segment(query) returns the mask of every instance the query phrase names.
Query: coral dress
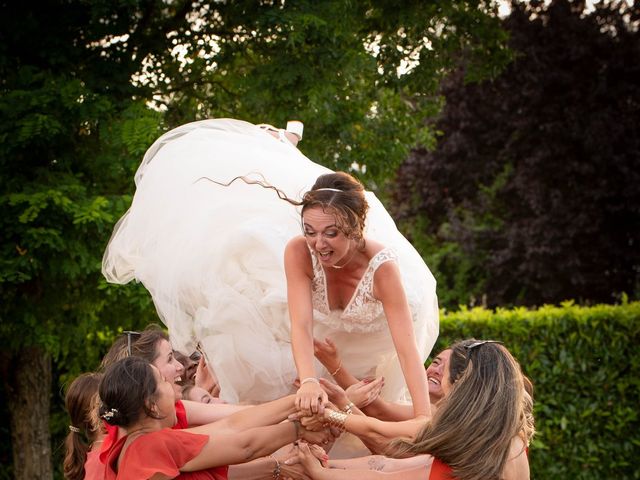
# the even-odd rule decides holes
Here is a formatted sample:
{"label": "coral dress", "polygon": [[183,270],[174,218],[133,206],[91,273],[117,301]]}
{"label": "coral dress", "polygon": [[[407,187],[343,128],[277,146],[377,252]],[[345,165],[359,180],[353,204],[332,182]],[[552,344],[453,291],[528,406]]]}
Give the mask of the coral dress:
{"label": "coral dress", "polygon": [[[301,234],[300,210],[277,197],[275,190],[238,180],[224,187],[237,176],[263,181],[280,189],[290,198],[299,200],[320,175],[331,171],[311,161],[291,144],[277,139],[253,124],[236,120],[220,119],[189,123],[164,134],[148,150],[136,174],[136,191],[131,207],[116,225],[103,259],[103,273],[109,282],[126,283],[135,279],[148,288],[161,319],[167,325],[174,348],[189,354],[199,341],[218,378],[221,390],[220,397],[230,403],[269,401],[292,392],[297,375],[291,349],[283,249],[291,238]],[[320,303],[314,303],[314,334],[319,338],[331,334],[341,349],[344,365],[358,375],[371,374],[386,375],[383,397],[391,401],[404,397],[407,390],[381,308],[366,299],[371,286],[365,281],[363,294],[355,297],[352,314],[348,312],[327,312]],[[369,207],[364,236],[388,246],[397,261],[412,314],[415,334],[420,354],[426,359],[438,334],[438,311],[435,280],[419,254],[399,232],[390,216],[373,193],[365,192]],[[366,308],[361,308],[360,299],[365,300]],[[318,283],[323,273],[317,269]]]}
{"label": "coral dress", "polygon": [[434,458],[431,467],[429,478],[429,480],[457,480],[453,476],[451,467],[445,464],[436,458]]}
{"label": "coral dress", "polygon": [[110,448],[107,459],[105,480],[140,480],[152,478],[156,473],[183,480],[226,480],[228,467],[220,467],[194,472],[181,473],[179,469],[185,464],[198,455],[209,440],[209,436],[190,433],[180,430],[165,429],[142,435],[131,442],[117,465],[127,437],[121,438]]}

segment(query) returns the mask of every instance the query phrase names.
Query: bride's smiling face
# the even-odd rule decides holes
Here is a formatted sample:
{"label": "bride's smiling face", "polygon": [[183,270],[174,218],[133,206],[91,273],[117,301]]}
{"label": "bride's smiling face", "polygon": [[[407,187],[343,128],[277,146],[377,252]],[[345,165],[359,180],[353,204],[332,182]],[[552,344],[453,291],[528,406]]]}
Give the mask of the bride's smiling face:
{"label": "bride's smiling face", "polygon": [[326,212],[322,207],[311,207],[305,211],[302,219],[304,232],[307,243],[322,264],[329,266],[334,266],[349,258],[356,247],[355,242],[346,236],[338,227],[335,214]]}

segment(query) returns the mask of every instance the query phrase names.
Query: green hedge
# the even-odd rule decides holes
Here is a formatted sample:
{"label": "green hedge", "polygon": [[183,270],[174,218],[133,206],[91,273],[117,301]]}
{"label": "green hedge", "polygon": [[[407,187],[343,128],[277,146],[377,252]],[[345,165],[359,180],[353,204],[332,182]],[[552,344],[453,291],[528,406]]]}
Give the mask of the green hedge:
{"label": "green hedge", "polygon": [[537,434],[530,450],[531,479],[640,479],[640,425],[638,412],[640,405],[640,302],[582,307],[567,303],[559,307],[545,306],[537,310],[520,309],[491,311],[479,308],[444,314],[441,319],[440,337],[434,351],[439,351],[455,340],[470,337],[501,340],[517,358],[535,386],[535,411]]}

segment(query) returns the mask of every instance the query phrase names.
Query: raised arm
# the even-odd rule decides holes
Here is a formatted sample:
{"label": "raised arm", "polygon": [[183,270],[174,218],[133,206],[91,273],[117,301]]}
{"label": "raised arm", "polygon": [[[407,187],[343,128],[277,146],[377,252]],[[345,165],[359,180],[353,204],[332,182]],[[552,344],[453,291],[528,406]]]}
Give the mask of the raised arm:
{"label": "raised arm", "polygon": [[208,404],[186,400],[182,400],[183,406],[184,404],[188,424],[190,427],[208,424],[221,420],[229,416],[241,411],[252,408],[252,406],[227,404]]}
{"label": "raised arm", "polygon": [[240,432],[252,428],[264,426],[273,425],[287,419],[288,416],[296,411],[294,405],[295,395],[290,395],[273,401],[247,408],[218,421],[207,427],[211,430],[208,430],[217,434],[224,433],[231,433]]}
{"label": "raised arm", "polygon": [[431,413],[427,381],[422,360],[418,351],[413,328],[411,314],[402,283],[399,269],[396,263],[390,261],[382,264],[377,270],[374,277],[374,294],[382,303],[398,358],[412,399],[414,416],[430,416]]}
{"label": "raised arm", "polygon": [[314,365],[313,346],[313,312],[311,296],[311,284],[313,275],[310,254],[304,237],[295,237],[286,246],[284,258],[287,283],[288,304],[291,323],[291,334],[292,348],[294,359],[301,384],[296,396],[296,406],[302,411],[315,413],[322,409],[327,400],[326,394],[319,385]]}

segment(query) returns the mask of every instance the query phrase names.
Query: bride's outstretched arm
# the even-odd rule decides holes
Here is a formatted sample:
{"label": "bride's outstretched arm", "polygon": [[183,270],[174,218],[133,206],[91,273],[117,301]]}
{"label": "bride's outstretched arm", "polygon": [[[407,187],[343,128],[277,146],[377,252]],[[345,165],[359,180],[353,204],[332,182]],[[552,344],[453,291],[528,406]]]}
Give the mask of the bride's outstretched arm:
{"label": "bride's outstretched arm", "polygon": [[293,354],[301,384],[297,394],[296,405],[299,409],[312,414],[322,410],[327,401],[327,395],[320,386],[314,367],[313,326],[313,314],[311,294],[311,280],[313,275],[310,254],[304,237],[296,237],[287,244],[284,255],[287,284],[288,305],[291,323],[291,337]]}
{"label": "bride's outstretched arm", "polygon": [[385,262],[377,270],[374,277],[374,294],[382,303],[398,358],[412,399],[414,416],[431,416],[431,411],[428,390],[427,379],[424,371],[424,367],[417,348],[413,327],[411,314],[402,283],[398,266],[395,262]]}

